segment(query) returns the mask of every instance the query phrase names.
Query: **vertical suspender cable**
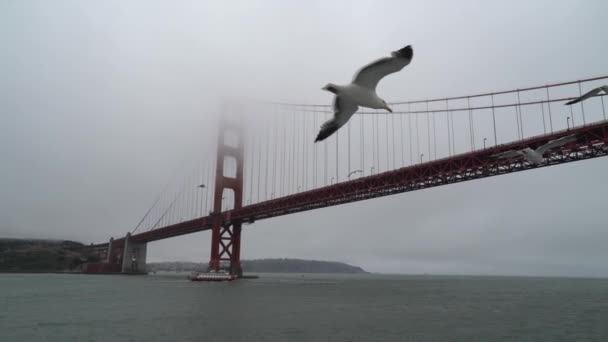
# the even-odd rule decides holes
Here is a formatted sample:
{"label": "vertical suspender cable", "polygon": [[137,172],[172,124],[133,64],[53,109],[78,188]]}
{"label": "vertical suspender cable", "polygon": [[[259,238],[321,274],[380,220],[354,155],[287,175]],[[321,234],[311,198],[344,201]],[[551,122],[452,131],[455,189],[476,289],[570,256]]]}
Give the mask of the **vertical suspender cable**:
{"label": "vertical suspender cable", "polygon": [[524,133],[523,116],[521,108],[520,93],[519,88],[517,92],[518,104],[519,111],[521,130],[521,139],[524,139],[525,135]]}
{"label": "vertical suspender cable", "polygon": [[[295,155],[296,159],[295,170],[295,175],[294,193],[297,192],[297,189],[300,183],[301,165],[300,167],[302,154],[300,152],[300,134],[301,130],[300,129],[296,129],[296,131],[294,135],[296,144]],[[298,115],[297,113],[293,121],[297,121]]]}
{"label": "vertical suspender cable", "polygon": [[[318,144],[314,143],[313,144],[313,188],[316,188],[317,180],[317,173],[318,169],[317,160],[317,148]],[[312,113],[313,117],[313,132],[315,131],[314,130],[317,126],[317,114],[314,110]]]}
{"label": "vertical suspender cable", "polygon": [[305,172],[305,180],[303,186],[304,191],[309,188],[308,182],[311,176],[310,171],[312,164],[309,160],[311,157],[310,153],[311,147],[309,143],[310,138],[310,134],[308,133],[308,129],[307,122],[309,121],[309,117],[308,112],[305,111],[304,114],[305,119],[304,130],[304,140],[306,149],[305,150],[305,154],[306,158],[304,166]]}
{"label": "vertical suspender cable", "polygon": [[365,154],[364,133],[364,115],[359,115],[360,135],[360,145],[359,143],[360,149],[360,170],[364,171],[365,169]]}
{"label": "vertical suspender cable", "polygon": [[494,135],[495,147],[497,144],[497,135],[496,126],[495,111],[494,98],[494,94],[492,94],[491,97],[492,114],[493,122],[493,131]]}
{"label": "vertical suspender cable", "polygon": [[420,155],[420,150],[419,137],[419,133],[418,116],[419,116],[417,111],[416,114],[415,118],[416,126],[416,142],[417,150],[416,148],[417,154],[416,159],[417,161]]}
{"label": "vertical suspender cable", "polygon": [[258,169],[257,190],[257,201],[255,202],[260,202],[260,196],[261,190],[260,192],[261,180],[261,172],[262,152],[262,138],[263,134],[260,134],[258,138],[258,144],[257,142],[258,152]]}
{"label": "vertical suspender cable", "polygon": [[428,156],[428,160],[431,160],[431,142],[430,123],[430,115],[428,105],[428,100],[426,103],[426,113],[425,113],[427,125],[427,140]]}
{"label": "vertical suspender cable", "polygon": [[517,105],[514,107],[516,116],[517,134],[518,140],[521,140],[520,125],[519,120],[518,107]]}
{"label": "vertical suspender cable", "polygon": [[250,143],[248,144],[248,148],[251,152],[250,153],[250,159],[249,163],[251,164],[250,167],[249,181],[250,189],[248,197],[249,203],[250,205],[253,201],[253,195],[254,173],[254,135],[250,135]]}
{"label": "vertical suspender cable", "polygon": [[375,148],[376,139],[375,135],[376,135],[375,127],[375,123],[376,117],[373,113],[370,117],[371,121],[372,133],[372,145],[371,143],[372,149],[372,165],[375,166],[376,164],[376,146]]}
{"label": "vertical suspender cable", "polygon": [[547,101],[549,118],[550,130],[552,134],[553,132],[552,120],[551,105],[549,91],[549,87],[547,86],[545,87],[546,91]]}
{"label": "vertical suspender cable", "polygon": [[393,169],[397,168],[396,167],[395,162],[396,158],[395,145],[395,129],[394,118],[394,114],[390,113],[391,119],[392,137],[392,143],[393,161]]}
{"label": "vertical suspender cable", "polygon": [[208,194],[210,191],[209,176],[209,165],[205,165],[204,170],[204,176],[203,176],[205,187],[206,188],[202,189],[203,193],[203,202],[201,206],[202,214],[203,218],[204,217],[208,215],[207,207],[208,199]]}
{"label": "vertical suspender cable", "polygon": [[[196,216],[199,217],[199,218],[203,216],[203,209],[204,193],[206,185],[204,177],[204,162],[201,166],[200,172],[197,178],[196,190],[199,197],[199,201],[197,207],[197,211]],[[204,184],[203,188],[198,187],[202,184]]]}
{"label": "vertical suspender cable", "polygon": [[477,148],[476,147],[476,132],[475,127],[474,112],[470,104],[470,96],[468,104],[471,117],[471,123],[472,135],[472,139],[473,149]]}
{"label": "vertical suspender cable", "polygon": [[454,119],[454,114],[451,110],[449,113],[451,123],[450,130],[451,130],[452,148],[453,154],[456,154],[455,138]]}
{"label": "vertical suspender cable", "polygon": [[401,167],[403,167],[405,166],[404,161],[404,147],[403,134],[404,130],[403,125],[403,114],[402,112],[399,116],[400,120],[400,128],[399,133],[400,131],[401,150],[401,156],[402,162]]}
{"label": "vertical suspender cable", "polygon": [[273,163],[272,186],[272,192],[271,197],[275,196],[276,186],[277,165],[278,151],[278,131],[279,133],[278,122],[279,124],[278,117],[276,107],[275,108],[275,114],[272,123],[275,129],[274,130],[273,141],[274,147],[274,151],[272,159],[273,159]]}
{"label": "vertical suspender cable", "polygon": [[[323,142],[324,148],[324,185],[327,185],[328,171],[328,141],[327,139]],[[328,120],[328,116],[326,114],[325,116],[326,120]]]}
{"label": "vertical suspender cable", "polygon": [[386,164],[387,166],[386,168],[387,172],[390,168],[390,164],[389,166],[390,161],[389,152],[390,152],[389,147],[389,127],[388,112],[384,115],[386,126],[385,124],[386,130],[385,129],[386,143]]}
{"label": "vertical suspender cable", "polygon": [[347,140],[348,160],[348,175],[350,175],[351,169],[351,120],[349,120],[347,124]]}
{"label": "vertical suspender cable", "polygon": [[296,132],[296,127],[295,123],[296,119],[296,115],[295,110],[292,114],[292,133],[291,137],[292,143],[291,164],[291,174],[289,177],[290,181],[291,180],[289,189],[290,188],[289,192],[290,194],[294,192],[293,181],[294,183],[296,179],[295,175],[296,169],[295,170],[296,146],[296,139],[297,141]]}
{"label": "vertical suspender cable", "polygon": [[287,154],[288,140],[287,136],[288,124],[288,117],[286,112],[282,112],[281,115],[283,119],[283,130],[282,128],[283,133],[281,146],[282,150],[282,161],[281,184],[281,196],[285,196],[286,192],[286,187],[285,183],[286,181],[287,163],[286,158],[287,160]]}
{"label": "vertical suspender cable", "polygon": [[410,105],[408,102],[408,130],[409,144],[410,164],[411,165],[413,165],[413,156],[412,129],[411,130],[412,123],[411,116]]}
{"label": "vertical suspender cable", "polygon": [[302,167],[302,190],[306,189],[307,180],[308,176],[308,146],[307,142],[306,121],[306,113],[305,110],[302,114],[302,140],[303,144],[302,149],[303,162]]}
{"label": "vertical suspender cable", "polygon": [[270,132],[270,127],[266,126],[265,130],[267,134],[264,134],[265,138],[266,146],[266,156],[264,164],[265,166],[265,173],[264,194],[264,199],[267,200],[268,198],[268,188],[269,190],[268,181],[268,176],[270,164],[269,152],[270,146],[269,148]]}
{"label": "vertical suspender cable", "polygon": [[545,116],[544,103],[540,102],[542,118],[543,124],[543,131],[545,135],[547,132],[546,127]]}
{"label": "vertical suspender cable", "polygon": [[376,119],[376,144],[377,168],[377,172],[380,172],[380,168],[381,164],[380,157],[379,134],[380,132],[379,127],[380,125],[379,120],[379,116],[377,110],[374,110],[375,114],[374,115]]}
{"label": "vertical suspender cable", "polygon": [[435,113],[433,110],[432,114],[432,118],[433,136],[433,143],[434,155],[434,159],[437,159],[437,151],[436,132],[436,124]]}
{"label": "vertical suspender cable", "polygon": [[606,119],[606,113],[604,101],[604,96],[601,96],[600,99],[601,99],[602,109],[603,117],[605,121]]}
{"label": "vertical suspender cable", "polygon": [[448,151],[450,157],[452,154],[451,138],[450,125],[450,120],[449,113],[448,102],[446,99],[446,121],[447,133],[448,147]]}
{"label": "vertical suspender cable", "polygon": [[336,183],[340,182],[339,181],[339,136],[340,130],[339,130],[335,132],[336,138],[336,177]]}
{"label": "vertical suspender cable", "polygon": [[196,187],[197,186],[192,183],[196,183],[196,172],[191,176],[190,180],[190,184],[189,189],[191,195],[189,196],[190,198],[191,206],[190,204],[188,219],[195,217],[195,213],[197,205],[196,206],[197,202],[196,199],[197,191],[195,191]]}
{"label": "vertical suspender cable", "polygon": [[[583,125],[586,125],[585,111],[584,108],[584,101],[580,101],[581,109],[582,113]],[[581,86],[581,82],[579,80],[578,85],[579,93],[579,97],[582,96]]]}

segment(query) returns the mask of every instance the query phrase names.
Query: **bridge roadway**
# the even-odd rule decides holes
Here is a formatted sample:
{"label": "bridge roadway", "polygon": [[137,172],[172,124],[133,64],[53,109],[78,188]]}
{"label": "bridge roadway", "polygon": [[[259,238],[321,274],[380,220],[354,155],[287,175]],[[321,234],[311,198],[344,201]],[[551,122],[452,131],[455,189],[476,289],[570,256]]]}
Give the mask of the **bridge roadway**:
{"label": "bridge roadway", "polygon": [[[423,163],[352,180],[254,204],[245,206],[237,210],[231,210],[133,235],[131,241],[139,243],[155,241],[210,229],[215,215],[224,222],[239,221],[250,223],[259,220],[384,196],[483,178],[599,157],[608,155],[608,121],[602,121],[597,123],[573,129],[559,131],[489,148]],[[496,153],[527,147],[535,148],[551,140],[576,133],[577,141],[556,149],[548,151],[545,155],[548,161],[542,165],[533,165],[522,160],[498,160],[490,156]],[[124,242],[124,237],[113,241],[114,246],[121,246]],[[106,247],[109,243],[102,243],[91,247]]]}

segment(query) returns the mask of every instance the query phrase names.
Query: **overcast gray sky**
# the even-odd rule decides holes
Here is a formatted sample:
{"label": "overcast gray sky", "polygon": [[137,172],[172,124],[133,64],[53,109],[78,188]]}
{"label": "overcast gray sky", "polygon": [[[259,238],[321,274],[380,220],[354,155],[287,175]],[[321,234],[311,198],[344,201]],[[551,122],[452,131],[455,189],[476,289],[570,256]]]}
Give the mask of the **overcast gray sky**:
{"label": "overcast gray sky", "polygon": [[[0,201],[0,236],[54,238],[99,242],[130,232],[183,160],[205,150],[222,97],[233,96],[302,103],[330,103],[331,95],[319,89],[328,82],[347,82],[360,65],[410,43],[415,47],[415,59],[404,71],[381,82],[378,91],[389,101],[464,95],[605,75],[608,49],[604,38],[608,1],[552,1],[234,1],[230,2],[116,1],[1,1],[0,6]],[[608,160],[603,158],[415,192],[257,222],[243,230],[243,258],[290,257],[339,260],[352,263],[374,272],[521,274],[608,276],[608,230],[605,223]],[[149,244],[149,260],[209,260],[209,233],[205,232]]]}

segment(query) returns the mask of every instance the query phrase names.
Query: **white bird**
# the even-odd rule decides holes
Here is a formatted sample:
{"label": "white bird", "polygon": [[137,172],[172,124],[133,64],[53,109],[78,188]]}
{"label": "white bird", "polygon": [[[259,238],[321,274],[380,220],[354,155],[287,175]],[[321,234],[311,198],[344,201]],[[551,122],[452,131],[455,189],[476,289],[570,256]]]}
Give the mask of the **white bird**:
{"label": "white bird", "polygon": [[528,147],[521,150],[512,150],[497,154],[491,156],[497,158],[517,158],[521,157],[525,158],[529,162],[538,165],[544,163],[545,159],[543,156],[544,153],[551,149],[562,146],[566,144],[577,140],[576,135],[569,135],[550,141],[534,150]]}
{"label": "white bird", "polygon": [[410,63],[413,57],[413,48],[409,45],[399,50],[392,52],[390,57],[381,58],[361,68],[355,75],[350,84],[346,85],[337,85],[330,83],[321,89],[337,94],[335,95],[333,103],[333,107],[334,117],[323,124],[322,125],[315,142],[324,140],[344,125],[357,110],[359,106],[376,109],[385,109],[392,113],[392,111],[388,104],[376,94],[376,87],[378,83],[383,77],[401,70]]}
{"label": "white bird", "polygon": [[608,95],[608,85],[604,85],[593,89],[581,96],[577,98],[566,103],[565,104],[565,105],[569,105],[577,103],[585,100],[591,97],[598,95],[602,92],[604,92],[604,94]]}

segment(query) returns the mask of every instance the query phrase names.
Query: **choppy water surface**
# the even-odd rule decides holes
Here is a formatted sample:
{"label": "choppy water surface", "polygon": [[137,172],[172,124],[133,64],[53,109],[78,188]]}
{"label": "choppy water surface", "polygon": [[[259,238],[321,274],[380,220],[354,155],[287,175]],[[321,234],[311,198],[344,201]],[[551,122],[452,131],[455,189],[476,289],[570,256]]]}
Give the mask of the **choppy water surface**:
{"label": "choppy water surface", "polygon": [[222,283],[194,283],[186,280],[185,275],[114,276],[23,274],[0,274],[0,341],[308,341],[486,341],[490,340],[535,341],[608,341],[608,280],[536,278],[428,276],[391,276],[369,275],[344,276],[322,275],[262,275],[261,279]]}

